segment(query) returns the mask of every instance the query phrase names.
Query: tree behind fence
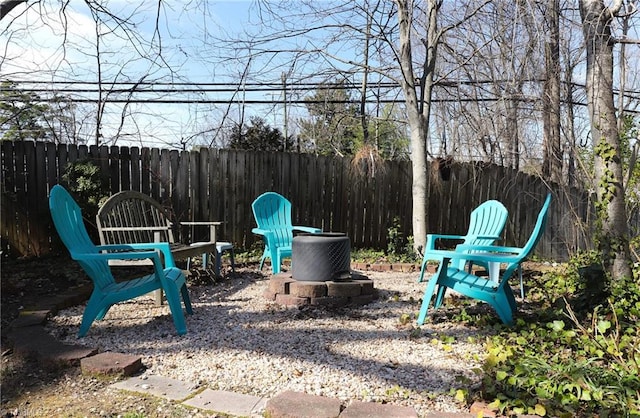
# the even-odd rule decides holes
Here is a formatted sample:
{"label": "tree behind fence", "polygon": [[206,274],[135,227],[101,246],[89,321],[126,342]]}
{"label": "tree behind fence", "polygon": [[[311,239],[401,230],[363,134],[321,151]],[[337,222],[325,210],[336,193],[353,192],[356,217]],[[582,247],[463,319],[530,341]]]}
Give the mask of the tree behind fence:
{"label": "tree behind fence", "polygon": [[[350,237],[352,248],[386,249],[389,227],[398,227],[405,237],[411,236],[412,179],[410,162],[389,161],[375,168],[353,164],[349,159],[290,153],[251,152],[213,149],[182,151],[152,148],[62,145],[40,142],[5,142],[1,143],[2,173],[2,215],[1,224],[3,252],[24,256],[41,255],[60,250],[60,245],[49,215],[48,190],[60,181],[68,163],[90,161],[99,167],[103,182],[110,193],[126,190],[137,190],[149,195],[167,207],[174,216],[174,222],[216,220],[225,221],[218,235],[240,248],[249,248],[260,238],[250,233],[255,224],[250,205],[256,197],[265,191],[276,191],[292,201],[294,224],[321,227],[324,231],[345,232]],[[435,233],[464,234],[468,226],[470,212],[485,199],[499,199],[510,210],[503,245],[522,245],[528,239],[545,196],[550,190],[554,195],[547,228],[537,248],[539,257],[562,260],[575,250],[589,248],[590,205],[587,195],[574,189],[559,188],[545,183],[542,179],[499,166],[465,163],[441,164],[435,160],[429,173],[428,231]],[[178,231],[192,239],[202,239],[207,231]],[[95,223],[95,219],[86,219],[89,230]]]}

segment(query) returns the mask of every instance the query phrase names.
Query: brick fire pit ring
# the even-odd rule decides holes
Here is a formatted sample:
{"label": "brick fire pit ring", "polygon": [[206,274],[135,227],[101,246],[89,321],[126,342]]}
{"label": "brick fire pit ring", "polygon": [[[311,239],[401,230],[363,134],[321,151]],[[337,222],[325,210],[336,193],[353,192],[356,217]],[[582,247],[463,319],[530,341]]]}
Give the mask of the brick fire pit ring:
{"label": "brick fire pit ring", "polygon": [[322,233],[320,234],[301,234],[294,237],[292,244],[292,266],[291,273],[281,273],[271,276],[269,283],[269,288],[265,291],[264,296],[280,305],[300,308],[304,306],[329,307],[355,306],[368,304],[377,297],[373,281],[361,274],[351,273],[350,266],[350,240],[344,233]]}

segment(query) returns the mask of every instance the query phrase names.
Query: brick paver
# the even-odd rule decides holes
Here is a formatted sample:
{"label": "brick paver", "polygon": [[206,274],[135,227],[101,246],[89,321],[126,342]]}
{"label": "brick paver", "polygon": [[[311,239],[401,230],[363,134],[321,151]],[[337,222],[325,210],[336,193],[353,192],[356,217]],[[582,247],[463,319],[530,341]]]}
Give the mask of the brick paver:
{"label": "brick paver", "polygon": [[301,417],[312,418],[336,418],[340,415],[341,409],[341,402],[336,399],[319,396],[298,392],[290,391],[286,391],[267,401],[265,412],[271,418],[297,418]]}
{"label": "brick paver", "polygon": [[141,357],[119,353],[109,352],[105,352],[96,355],[81,359],[81,369],[83,373],[105,375],[114,375],[131,376],[142,368],[142,364]]}
{"label": "brick paver", "polygon": [[404,406],[389,404],[384,404],[369,402],[354,401],[340,414],[340,418],[419,418],[416,412],[413,408]]}

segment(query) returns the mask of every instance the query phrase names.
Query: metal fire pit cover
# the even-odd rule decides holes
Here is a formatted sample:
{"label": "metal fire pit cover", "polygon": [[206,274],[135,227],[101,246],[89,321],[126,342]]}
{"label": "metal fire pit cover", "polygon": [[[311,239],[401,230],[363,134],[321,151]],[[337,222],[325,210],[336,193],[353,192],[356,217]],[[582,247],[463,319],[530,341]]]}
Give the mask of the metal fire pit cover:
{"label": "metal fire pit cover", "polygon": [[350,239],[343,233],[334,233],[328,232],[317,234],[301,234],[294,237],[292,244],[292,278],[300,281],[314,281],[345,280],[350,279]]}

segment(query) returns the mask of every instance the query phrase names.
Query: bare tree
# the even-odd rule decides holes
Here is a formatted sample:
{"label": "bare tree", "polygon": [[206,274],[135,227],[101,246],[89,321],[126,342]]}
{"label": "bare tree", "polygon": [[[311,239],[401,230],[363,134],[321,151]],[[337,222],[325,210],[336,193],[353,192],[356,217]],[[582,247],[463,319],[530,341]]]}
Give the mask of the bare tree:
{"label": "bare tree", "polygon": [[537,93],[541,69],[541,29],[539,25],[540,12],[528,2],[494,0],[480,9],[475,18],[467,20],[454,30],[449,31],[442,41],[442,51],[438,66],[439,77],[436,81],[434,122],[441,125],[441,136],[447,138],[447,154],[455,155],[457,159],[478,159],[518,169],[529,166],[542,155],[534,144],[539,141],[535,125],[540,119]]}
{"label": "bare tree", "polygon": [[542,172],[545,177],[559,184],[563,183],[562,178],[562,169],[563,163],[560,131],[561,127],[560,116],[561,93],[560,84],[561,71],[560,60],[560,5],[559,0],[549,0],[545,12],[545,27],[548,31],[548,39],[545,43],[545,78],[542,97],[542,111],[544,127],[543,150],[543,163]]}
{"label": "bare tree", "polygon": [[[167,47],[168,29],[162,24],[171,12],[169,3],[162,2],[152,5],[127,5],[96,1],[74,3],[64,2],[46,2],[41,0],[30,2],[1,2],[2,24],[1,31],[6,54],[0,58],[3,76],[16,81],[39,82],[38,89],[44,100],[54,101],[57,92],[68,93],[69,99],[79,104],[75,108],[78,124],[82,124],[82,138],[77,136],[72,139],[95,144],[114,144],[121,140],[135,141],[152,140],[149,130],[157,130],[158,126],[143,121],[158,119],[165,125],[172,120],[157,105],[152,109],[138,95],[142,92],[156,100],[171,96],[169,92],[154,91],[151,83],[179,81],[181,76],[176,72],[186,59]],[[30,52],[43,44],[46,50],[35,53],[36,59],[22,59],[13,52],[21,49]],[[141,131],[143,127],[148,130],[144,136]],[[87,119],[86,114],[91,114],[93,121]],[[85,32],[93,26],[94,32]],[[176,144],[165,142],[169,147]],[[148,19],[151,14],[155,19]]]}
{"label": "bare tree", "polygon": [[[90,11],[100,29],[97,48],[86,55],[98,62],[98,91],[95,137],[99,142],[108,102],[128,103],[132,97],[156,80],[180,81],[179,65],[194,58],[207,62],[212,79],[217,71],[230,75],[242,73],[235,81],[280,84],[285,80],[287,114],[292,114],[289,98],[302,97],[310,91],[295,87],[303,82],[318,84],[338,80],[351,88],[361,86],[359,115],[361,128],[370,137],[367,95],[385,99],[402,97],[409,129],[413,177],[413,233],[417,251],[425,243],[427,215],[427,161],[437,152],[453,152],[472,159],[474,152],[485,159],[520,169],[535,158],[545,158],[544,172],[552,179],[559,179],[563,162],[562,133],[572,144],[575,133],[574,92],[581,89],[571,76],[577,62],[562,62],[556,45],[564,39],[558,25],[564,11],[556,0],[542,2],[497,0],[374,0],[318,2],[314,0],[256,0],[250,4],[253,20],[234,34],[211,29],[207,4],[200,1],[174,4],[166,1],[120,9],[110,3],[98,0],[79,3]],[[587,84],[594,148],[600,159],[597,175],[613,187],[601,188],[600,198],[608,197],[605,191],[613,192],[615,199],[599,199],[618,208],[618,191],[624,196],[624,183],[618,184],[617,166],[601,159],[609,156],[607,145],[616,150],[615,132],[599,119],[617,120],[612,99],[601,110],[602,91],[613,94],[608,65],[612,47],[610,33],[614,10],[619,12],[623,0],[617,0],[610,10],[599,0],[580,0],[588,49],[589,80]],[[170,25],[167,16],[176,16],[171,7],[194,10],[204,16],[199,51],[187,53],[177,44],[172,52],[185,58],[177,64],[170,60],[163,28],[163,17],[172,31],[179,31],[179,25]],[[128,71],[119,61],[100,58],[107,37],[126,42],[144,68]],[[3,22],[15,20],[18,9],[58,6],[64,25],[72,3],[0,1]],[[127,135],[124,120],[137,124],[133,109],[125,105],[111,122],[113,140]],[[215,131],[211,144],[220,142],[220,128],[203,128],[196,134],[189,132],[176,139],[182,147]],[[65,50],[70,40],[64,39],[61,62],[49,70],[56,77],[66,70],[67,80],[77,76]],[[234,90],[232,100],[239,101],[238,126],[245,121],[246,90],[241,86]],[[141,20],[136,13],[143,7],[155,11],[155,19]],[[560,97],[564,99],[570,123],[562,124]],[[126,80],[130,88],[118,90],[114,82]],[[540,120],[545,120],[545,140],[540,139]],[[228,106],[219,127],[232,116]],[[620,94],[623,99],[629,89],[621,85]],[[433,135],[438,134],[442,143],[434,141]],[[546,86],[540,89],[546,71]]]}
{"label": "bare tree", "polygon": [[422,38],[425,50],[421,73],[416,73],[414,69],[413,48],[413,39],[415,28],[413,2],[409,0],[396,0],[398,11],[399,35],[399,42],[397,50],[397,57],[401,72],[400,84],[405,98],[410,133],[411,155],[413,178],[412,190],[413,194],[412,217],[415,250],[420,252],[426,243],[427,225],[427,215],[426,204],[428,200],[427,191],[427,165],[426,142],[435,70],[437,47],[441,33],[438,29],[437,22],[438,11],[441,5],[438,1],[432,0],[428,1],[420,22],[426,30],[426,37]]}
{"label": "bare tree", "polygon": [[579,0],[580,11],[586,47],[587,65],[586,81],[589,117],[591,122],[591,132],[594,152],[595,188],[597,196],[597,205],[598,217],[601,224],[601,233],[598,242],[604,266],[613,279],[631,276],[629,237],[625,203],[625,194],[620,139],[614,102],[613,81],[613,50],[614,40],[611,29],[615,15],[621,10],[623,0],[616,0],[611,7],[607,7],[602,0]]}
{"label": "bare tree", "polygon": [[[459,22],[454,16],[441,28],[438,23],[439,15],[443,3],[439,0],[396,0],[392,2],[381,0],[334,2],[330,4],[299,0],[294,8],[291,2],[258,2],[261,25],[259,34],[246,34],[244,49],[263,55],[269,54],[273,57],[269,62],[273,64],[278,57],[293,56],[299,64],[308,60],[323,61],[327,64],[322,71],[298,75],[298,77],[313,77],[320,80],[343,79],[366,86],[371,73],[397,84],[402,92],[408,122],[413,176],[413,195],[412,218],[415,249],[420,251],[426,240],[427,202],[427,166],[431,101],[436,78],[438,46],[446,32],[453,29],[472,17],[490,1],[461,3],[456,9]],[[364,43],[365,51],[361,59],[336,52],[350,48],[360,52]],[[289,48],[270,48],[274,41],[293,45]],[[240,43],[237,39],[231,48],[236,55]],[[287,61],[281,57],[282,66]]]}

